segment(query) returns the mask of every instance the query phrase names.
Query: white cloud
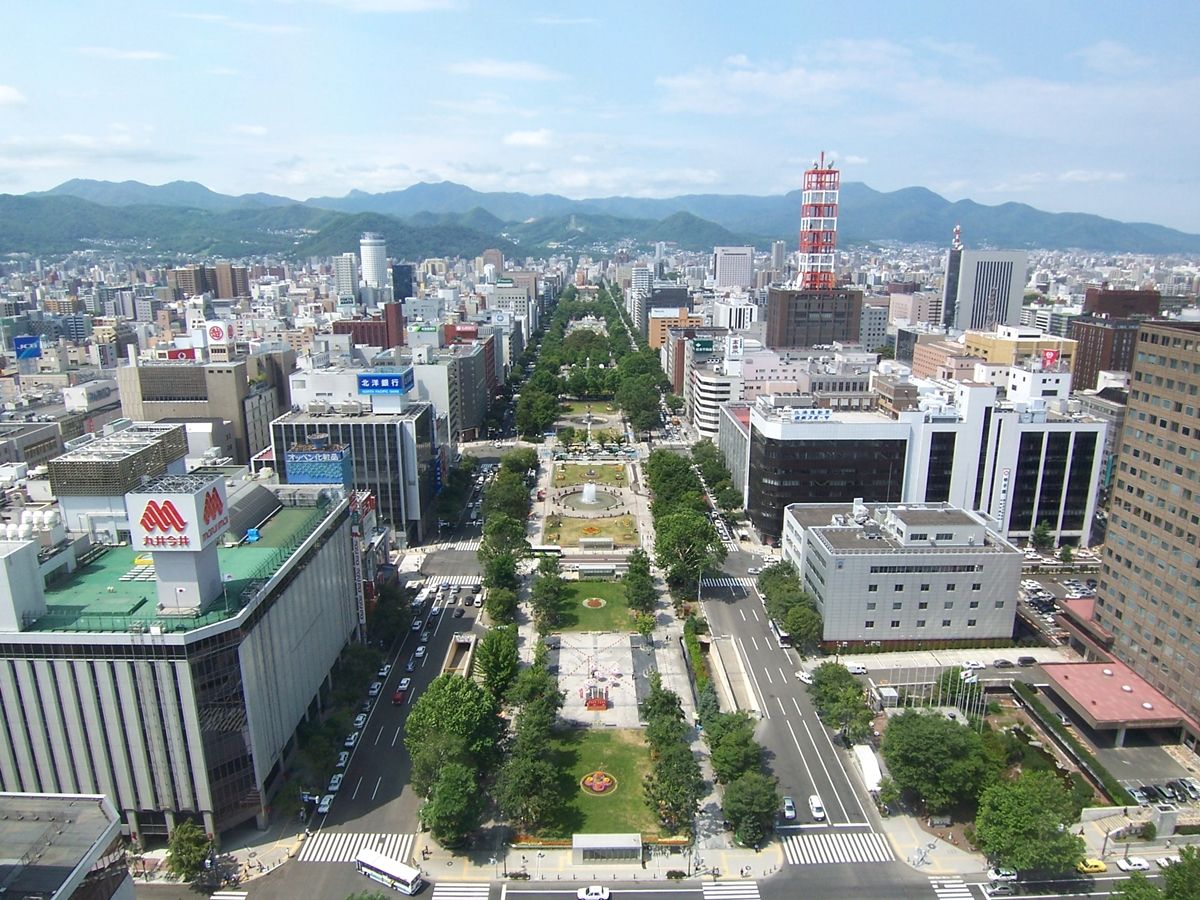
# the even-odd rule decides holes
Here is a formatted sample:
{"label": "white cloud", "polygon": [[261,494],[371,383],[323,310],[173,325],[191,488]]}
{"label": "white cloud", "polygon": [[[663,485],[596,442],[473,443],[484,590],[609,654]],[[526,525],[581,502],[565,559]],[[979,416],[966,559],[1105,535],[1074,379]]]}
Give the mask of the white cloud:
{"label": "white cloud", "polygon": [[537,63],[525,61],[516,61],[492,59],[476,59],[450,65],[447,70],[455,74],[495,79],[529,81],[545,81],[556,80],[562,77],[559,73]]}
{"label": "white cloud", "polygon": [[249,124],[238,124],[230,127],[229,131],[234,134],[256,137],[262,137],[267,135],[268,131],[264,126]]}
{"label": "white cloud", "polygon": [[26,98],[20,91],[13,87],[6,85],[0,85],[0,107],[4,106],[19,105],[26,103]]}
{"label": "white cloud", "polygon": [[548,128],[528,131],[516,131],[506,134],[502,140],[505,145],[519,147],[544,147],[549,145],[551,141],[551,132]]}
{"label": "white cloud", "polygon": [[152,50],[133,50],[111,47],[91,46],[76,48],[76,52],[82,55],[116,61],[161,61],[170,59],[169,55],[160,51]]}
{"label": "white cloud", "polygon": [[1110,40],[1103,40],[1072,53],[1073,57],[1081,59],[1084,64],[1095,71],[1106,74],[1126,74],[1131,71],[1144,69],[1150,66],[1151,60],[1134,52],[1121,43]]}
{"label": "white cloud", "polygon": [[299,26],[288,23],[264,23],[252,22],[235,19],[223,14],[209,13],[177,13],[176,17],[203,23],[217,25],[234,30],[253,33],[273,35],[287,35],[296,34],[304,30]]}
{"label": "white cloud", "polygon": [[1125,172],[1093,170],[1069,170],[1057,176],[1059,181],[1071,183],[1109,183],[1123,181],[1127,177]]}
{"label": "white cloud", "polygon": [[729,66],[742,68],[751,66],[749,58],[744,54],[735,54],[724,59],[724,63]]}

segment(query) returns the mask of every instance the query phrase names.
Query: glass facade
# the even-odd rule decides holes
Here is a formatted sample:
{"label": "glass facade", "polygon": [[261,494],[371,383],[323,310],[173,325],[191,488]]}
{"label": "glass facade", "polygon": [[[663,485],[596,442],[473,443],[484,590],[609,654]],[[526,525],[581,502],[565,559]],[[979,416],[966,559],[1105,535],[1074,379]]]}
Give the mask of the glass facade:
{"label": "glass facade", "polygon": [[949,431],[945,432],[935,432],[932,436],[928,461],[925,502],[948,502],[950,495],[956,437],[956,432]]}

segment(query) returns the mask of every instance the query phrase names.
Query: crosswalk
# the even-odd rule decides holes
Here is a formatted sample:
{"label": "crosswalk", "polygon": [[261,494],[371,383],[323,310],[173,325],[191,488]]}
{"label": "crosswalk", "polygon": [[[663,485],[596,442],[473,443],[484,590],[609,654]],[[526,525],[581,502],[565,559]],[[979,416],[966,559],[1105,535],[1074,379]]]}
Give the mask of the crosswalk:
{"label": "crosswalk", "polygon": [[453,882],[439,882],[433,885],[432,900],[488,900],[490,892],[490,884],[486,882],[479,883]]}
{"label": "crosswalk", "polygon": [[757,883],[751,880],[744,881],[714,882],[702,882],[702,891],[704,900],[760,900],[760,895]]}
{"label": "crosswalk", "polygon": [[895,858],[887,838],[880,834],[865,832],[821,833],[791,834],[784,836],[784,849],[787,862],[792,865],[802,865],[865,862],[889,862]]}
{"label": "crosswalk", "polygon": [[478,550],[481,542],[481,537],[473,537],[475,538],[463,539],[456,541],[447,541],[434,543],[429,549],[434,550],[443,550],[474,551]]}
{"label": "crosswalk", "polygon": [[349,862],[354,860],[360,850],[366,848],[374,849],[389,857],[406,863],[412,852],[415,835],[411,833],[403,834],[371,833],[351,833],[322,831],[307,838],[298,857],[301,862]]}
{"label": "crosswalk", "polygon": [[435,587],[444,584],[467,586],[480,583],[482,577],[478,575],[428,575],[424,577],[426,585]]}
{"label": "crosswalk", "polygon": [[208,896],[213,900],[246,900],[248,893],[247,891],[224,890],[214,892]]}
{"label": "crosswalk", "polygon": [[723,576],[719,577],[711,577],[702,579],[702,587],[725,587],[723,588],[738,587],[749,588],[755,585],[756,579],[752,577],[736,577]]}
{"label": "crosswalk", "polygon": [[939,900],[974,900],[974,896],[971,891],[969,885],[964,882],[962,878],[956,877],[930,877],[930,884]]}

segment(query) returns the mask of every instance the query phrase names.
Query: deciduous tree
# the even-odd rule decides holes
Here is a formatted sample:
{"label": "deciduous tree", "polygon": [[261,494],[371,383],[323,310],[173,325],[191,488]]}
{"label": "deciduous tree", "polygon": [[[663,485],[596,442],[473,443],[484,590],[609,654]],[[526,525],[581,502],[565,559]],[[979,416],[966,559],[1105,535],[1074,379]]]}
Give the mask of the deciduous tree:
{"label": "deciduous tree", "polygon": [[681,510],[664,515],[655,522],[656,533],[655,548],[656,560],[659,566],[668,573],[668,579],[677,582],[695,583],[708,570],[714,568],[725,559],[726,550],[713,525],[700,513],[690,510]]}
{"label": "deciduous tree", "polygon": [[174,875],[184,881],[193,881],[203,870],[204,862],[212,850],[212,843],[207,834],[199,824],[189,820],[177,823],[168,840],[167,869]]}
{"label": "deciduous tree", "polygon": [[976,817],[976,832],[979,845],[987,855],[1006,866],[1020,870],[1037,869],[1066,872],[1083,856],[1084,842],[1067,827],[1074,821],[1072,800],[1055,775],[1042,771],[1023,772],[1015,781],[998,781],[982,792]]}
{"label": "deciduous tree", "polygon": [[976,798],[984,783],[988,770],[981,740],[978,732],[939,714],[909,710],[890,720],[884,739],[882,751],[893,778],[902,790],[911,791],[923,799],[930,812],[941,812],[959,803]]}
{"label": "deciduous tree", "polygon": [[447,733],[461,736],[482,770],[487,770],[489,761],[495,758],[500,725],[495,701],[482,686],[457,674],[448,673],[438,677],[418,697],[407,717],[405,743],[410,754],[432,733]]}
{"label": "deciduous tree", "polygon": [[439,843],[446,847],[459,847],[478,826],[482,804],[475,771],[469,766],[458,763],[452,763],[443,767],[433,787],[429,798],[420,810],[419,818]]}
{"label": "deciduous tree", "polygon": [[503,697],[516,677],[519,666],[516,627],[511,625],[493,627],[479,643],[476,652],[476,661],[483,679],[484,686],[497,701]]}
{"label": "deciduous tree", "polygon": [[726,820],[733,826],[735,838],[745,846],[759,847],[765,840],[781,801],[774,780],[757,771],[751,771],[743,774],[727,785],[724,792],[723,811]]}

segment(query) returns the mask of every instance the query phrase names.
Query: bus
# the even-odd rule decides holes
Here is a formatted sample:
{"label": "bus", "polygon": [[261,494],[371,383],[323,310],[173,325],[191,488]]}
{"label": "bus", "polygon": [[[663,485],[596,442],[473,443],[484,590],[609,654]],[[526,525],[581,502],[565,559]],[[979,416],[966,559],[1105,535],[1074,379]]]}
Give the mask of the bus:
{"label": "bus", "polygon": [[419,869],[404,864],[373,849],[363,848],[358,853],[355,859],[356,871],[392,889],[411,895],[416,894],[424,884]]}
{"label": "bus", "polygon": [[769,626],[772,633],[775,637],[780,648],[791,647],[791,636],[780,627],[775,620],[769,618]]}
{"label": "bus", "polygon": [[529,555],[534,556],[562,556],[562,548],[558,545],[531,545],[529,549]]}

